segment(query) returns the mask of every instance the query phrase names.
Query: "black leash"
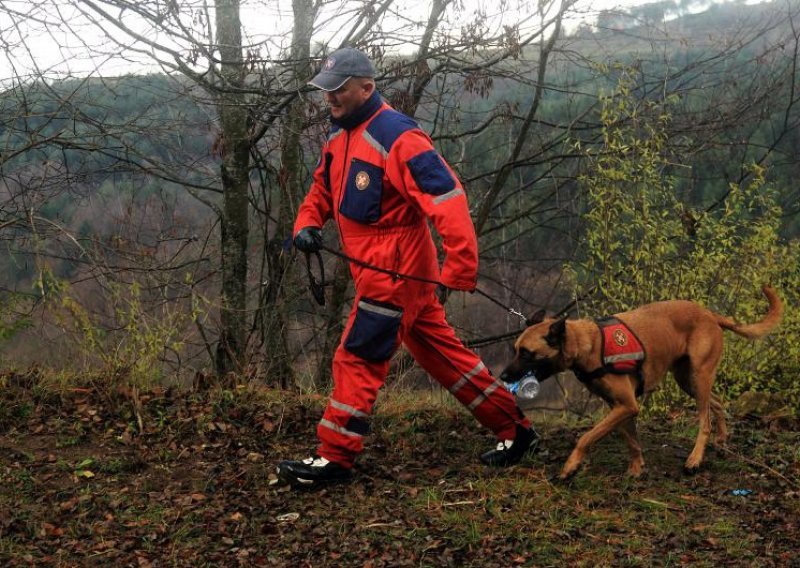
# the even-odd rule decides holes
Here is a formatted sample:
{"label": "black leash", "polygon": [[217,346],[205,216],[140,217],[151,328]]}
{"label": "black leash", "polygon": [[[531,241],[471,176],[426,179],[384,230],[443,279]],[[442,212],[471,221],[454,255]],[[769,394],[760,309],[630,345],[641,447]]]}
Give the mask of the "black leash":
{"label": "black leash", "polygon": [[[309,280],[309,286],[315,299],[320,305],[324,305],[324,287],[326,283],[324,279],[324,269],[320,252],[316,251],[315,253],[306,253],[306,263]],[[367,269],[389,275],[396,279],[403,279],[443,286],[441,282],[372,265],[362,260],[351,257],[341,252],[322,245],[321,249],[333,255]],[[429,349],[443,359],[445,363],[465,379],[467,383],[481,395],[485,391],[467,377],[445,356],[418,335],[416,339],[421,343],[426,343]],[[526,326],[530,324],[530,320],[520,312],[509,307],[476,287],[475,291],[482,295],[510,313],[521,318]],[[490,397],[486,396],[485,401],[490,402],[517,425],[524,427],[520,416],[514,416]],[[314,275],[311,268],[311,254],[316,256],[319,267],[320,275],[319,281]],[[515,337],[519,331],[509,334],[505,334],[509,337]],[[533,425],[527,426],[533,431]]]}
{"label": "black leash", "polygon": [[[433,280],[380,267],[352,257],[332,248],[322,245],[321,249],[333,255],[364,268],[392,276],[395,279],[402,279],[431,284],[444,287],[444,284],[437,280]],[[311,272],[311,254],[306,253],[307,270],[309,278],[311,291],[315,299],[320,305],[324,305],[324,271],[320,254],[317,250],[316,254],[320,269],[321,279],[317,280]],[[511,314],[520,318],[526,327],[531,325],[531,320],[519,311],[508,306],[479,288],[475,287],[474,291],[491,301]],[[519,332],[516,332],[511,336],[515,336]]]}

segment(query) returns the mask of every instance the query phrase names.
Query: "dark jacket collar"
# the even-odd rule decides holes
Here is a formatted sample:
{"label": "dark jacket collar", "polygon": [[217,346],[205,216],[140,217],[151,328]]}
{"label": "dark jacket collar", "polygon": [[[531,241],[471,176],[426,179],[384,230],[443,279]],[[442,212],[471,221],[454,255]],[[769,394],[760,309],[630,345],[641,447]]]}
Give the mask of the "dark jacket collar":
{"label": "dark jacket collar", "polygon": [[379,110],[384,102],[376,89],[373,94],[364,104],[349,115],[339,119],[331,117],[331,123],[335,126],[348,130],[352,130],[370,118],[373,114]]}

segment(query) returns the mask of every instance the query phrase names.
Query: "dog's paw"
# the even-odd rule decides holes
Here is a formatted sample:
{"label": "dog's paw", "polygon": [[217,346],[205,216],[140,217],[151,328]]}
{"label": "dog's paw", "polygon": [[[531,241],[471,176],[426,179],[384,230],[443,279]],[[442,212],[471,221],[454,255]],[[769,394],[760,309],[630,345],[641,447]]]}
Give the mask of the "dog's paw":
{"label": "dog's paw", "polygon": [[556,485],[569,488],[569,487],[573,486],[576,480],[576,476],[577,475],[573,474],[565,478],[560,473],[552,476],[550,480],[553,485]]}
{"label": "dog's paw", "polygon": [[638,475],[634,476],[632,474],[630,477],[632,480],[637,482],[646,481],[651,478],[651,471],[647,468],[643,468]]}
{"label": "dog's paw", "polygon": [[685,464],[683,468],[683,473],[688,476],[692,476],[696,474],[700,471],[700,464],[691,466],[687,464]]}
{"label": "dog's paw", "polygon": [[626,473],[629,478],[636,480],[647,479],[647,470],[642,467],[640,467],[636,469],[633,468],[629,468]]}
{"label": "dog's paw", "polygon": [[571,480],[576,474],[578,470],[578,466],[570,469],[564,468],[562,469],[559,475],[559,480],[563,482]]}

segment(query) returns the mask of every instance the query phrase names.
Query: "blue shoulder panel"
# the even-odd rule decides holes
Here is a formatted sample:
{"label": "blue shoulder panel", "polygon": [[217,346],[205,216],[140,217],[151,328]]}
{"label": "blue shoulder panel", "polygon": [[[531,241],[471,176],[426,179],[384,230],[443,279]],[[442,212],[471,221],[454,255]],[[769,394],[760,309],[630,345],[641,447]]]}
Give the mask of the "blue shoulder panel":
{"label": "blue shoulder panel", "polygon": [[456,186],[455,180],[446,167],[442,159],[434,149],[420,153],[408,161],[408,167],[417,185],[423,192],[437,196],[441,196],[453,190]]}
{"label": "blue shoulder panel", "polygon": [[335,138],[340,134],[342,133],[342,129],[338,126],[334,125],[332,125],[328,133],[327,140],[329,142],[333,140]]}
{"label": "blue shoulder panel", "polygon": [[419,128],[418,124],[411,118],[395,110],[386,110],[377,115],[368,126],[366,130],[369,136],[380,145],[384,151],[384,155],[388,154],[395,141],[404,133],[410,130]]}

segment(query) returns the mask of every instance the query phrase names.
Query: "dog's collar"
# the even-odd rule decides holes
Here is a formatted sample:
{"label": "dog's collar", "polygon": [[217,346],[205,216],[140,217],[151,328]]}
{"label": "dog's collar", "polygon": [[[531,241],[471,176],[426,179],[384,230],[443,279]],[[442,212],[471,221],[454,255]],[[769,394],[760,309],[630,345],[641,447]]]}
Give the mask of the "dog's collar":
{"label": "dog's collar", "polygon": [[610,372],[605,366],[600,367],[592,371],[587,371],[576,366],[573,366],[571,370],[572,370],[578,380],[583,383],[586,384],[607,374]]}

